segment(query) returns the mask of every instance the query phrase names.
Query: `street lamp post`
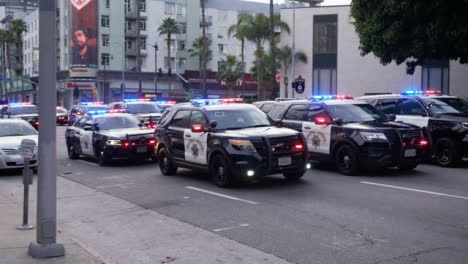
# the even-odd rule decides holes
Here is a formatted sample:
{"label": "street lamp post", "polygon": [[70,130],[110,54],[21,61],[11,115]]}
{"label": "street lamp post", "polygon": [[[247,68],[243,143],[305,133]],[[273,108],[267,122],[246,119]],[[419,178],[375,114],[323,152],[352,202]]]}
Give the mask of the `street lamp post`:
{"label": "street lamp post", "polygon": [[157,66],[157,53],[159,49],[158,48],[157,42],[156,41],[153,47],[155,51],[155,71],[154,80],[155,94],[155,98],[157,98],[158,89],[157,84],[158,67]]}
{"label": "street lamp post", "polygon": [[121,96],[122,102],[125,98],[125,79],[126,63],[126,59],[125,48],[122,42],[114,41],[109,41],[110,44],[118,44],[122,49],[122,73],[121,92]]}

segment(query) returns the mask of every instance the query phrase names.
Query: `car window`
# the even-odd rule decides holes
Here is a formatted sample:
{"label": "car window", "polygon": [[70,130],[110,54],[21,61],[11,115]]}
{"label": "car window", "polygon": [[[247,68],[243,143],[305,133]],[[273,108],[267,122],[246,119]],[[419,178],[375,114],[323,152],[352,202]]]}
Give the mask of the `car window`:
{"label": "car window", "polygon": [[207,121],[205,116],[204,116],[203,112],[199,111],[192,111],[192,113],[190,121],[190,125],[199,124],[206,126],[207,125]]}
{"label": "car window", "polygon": [[27,123],[23,121],[22,122],[8,123],[0,125],[0,137],[19,136],[37,135],[36,131],[32,126]]}
{"label": "car window", "polygon": [[87,117],[83,117],[81,118],[76,122],[74,126],[76,127],[83,128],[85,124],[86,118]]}
{"label": "car window", "polygon": [[379,104],[376,105],[376,108],[386,114],[398,114],[398,109],[397,105],[398,99],[383,99],[385,100],[381,100]]}
{"label": "car window", "polygon": [[261,108],[262,111],[266,113],[268,113],[272,108],[274,104],[272,103],[266,103],[268,104],[264,104]]}
{"label": "car window", "polygon": [[172,118],[171,126],[179,127],[184,128],[188,128],[189,124],[190,112],[189,110],[179,110],[175,115],[173,119]]}
{"label": "car window", "polygon": [[281,119],[282,117],[283,112],[285,108],[285,105],[273,105],[273,106],[269,113],[268,114],[271,118],[276,119]]}
{"label": "car window", "polygon": [[322,106],[317,104],[313,104],[309,106],[309,109],[307,113],[306,120],[309,121],[313,121],[318,117],[324,117],[328,119],[329,119],[327,114]]}
{"label": "car window", "polygon": [[403,98],[404,99],[400,99],[398,106],[400,111],[399,111],[401,115],[413,115],[426,116],[426,112],[422,106],[419,102],[413,99]]}
{"label": "car window", "polygon": [[301,104],[303,105],[293,105],[289,108],[284,117],[284,119],[291,120],[305,120],[307,115],[309,106],[307,105]]}

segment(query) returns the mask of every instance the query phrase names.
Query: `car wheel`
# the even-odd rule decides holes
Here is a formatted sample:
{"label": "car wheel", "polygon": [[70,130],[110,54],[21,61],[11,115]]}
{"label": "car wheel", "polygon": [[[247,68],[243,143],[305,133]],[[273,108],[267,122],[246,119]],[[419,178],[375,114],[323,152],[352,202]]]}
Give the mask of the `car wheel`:
{"label": "car wheel", "polygon": [[285,173],[282,175],[288,180],[295,181],[293,180],[298,180],[304,176],[305,172],[306,171],[299,171],[301,172]]}
{"label": "car wheel", "polygon": [[172,159],[169,154],[167,150],[165,148],[161,148],[158,154],[158,161],[161,173],[166,176],[171,176],[176,174],[177,172],[177,168],[173,163]]}
{"label": "car wheel", "polygon": [[443,138],[438,139],[435,144],[434,155],[435,153],[435,161],[436,161],[438,165],[445,167],[451,167],[457,165],[457,164],[461,159],[457,146],[453,139],[447,137],[443,137]]}
{"label": "car wheel", "polygon": [[76,154],[75,147],[72,145],[74,144],[72,144],[68,146],[68,155],[69,159],[74,160],[75,160],[79,158],[79,154],[77,152]]}
{"label": "car wheel", "polygon": [[233,177],[227,161],[226,160],[222,155],[218,154],[213,157],[213,158],[210,163],[210,167],[211,175],[212,179],[217,186],[222,187],[227,187],[233,184]]}
{"label": "car wheel", "polygon": [[100,150],[99,149],[96,153],[96,157],[99,165],[102,166],[107,166],[110,160],[107,154],[104,152]]}
{"label": "car wheel", "polygon": [[356,151],[349,145],[342,145],[336,150],[335,157],[335,163],[337,168],[340,173],[347,175],[355,175],[358,171],[359,170],[358,157]]}

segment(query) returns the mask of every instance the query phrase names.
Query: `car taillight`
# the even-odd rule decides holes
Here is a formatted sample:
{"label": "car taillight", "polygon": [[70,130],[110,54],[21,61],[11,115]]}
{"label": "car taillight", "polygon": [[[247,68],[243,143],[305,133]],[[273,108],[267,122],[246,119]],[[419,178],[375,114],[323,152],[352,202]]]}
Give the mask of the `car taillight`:
{"label": "car taillight", "polygon": [[37,121],[34,123],[37,127],[39,125],[39,121]]}
{"label": "car taillight", "polygon": [[419,146],[424,147],[428,146],[429,142],[425,139],[421,139],[419,142]]}
{"label": "car taillight", "polygon": [[130,142],[128,141],[122,141],[122,147],[127,148],[130,146]]}
{"label": "car taillight", "polygon": [[148,145],[155,146],[157,142],[157,140],[153,138],[148,140]]}
{"label": "car taillight", "polygon": [[304,145],[302,144],[295,144],[294,146],[294,150],[298,151],[302,151],[304,149]]}
{"label": "car taillight", "polygon": [[156,129],[157,125],[158,124],[151,123],[149,124],[147,124],[147,128]]}

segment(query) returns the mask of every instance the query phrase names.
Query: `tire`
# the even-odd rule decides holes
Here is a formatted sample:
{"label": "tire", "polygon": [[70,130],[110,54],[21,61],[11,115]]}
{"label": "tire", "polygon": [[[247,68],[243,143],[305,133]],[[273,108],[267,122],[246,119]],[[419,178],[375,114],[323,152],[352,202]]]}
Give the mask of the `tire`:
{"label": "tire", "polygon": [[166,176],[172,176],[176,174],[177,172],[177,168],[174,164],[170,155],[166,149],[165,148],[161,148],[157,156],[160,169],[161,173]]}
{"label": "tire", "polygon": [[33,173],[33,174],[37,175],[38,173],[38,168],[34,168],[32,169]]}
{"label": "tire", "polygon": [[231,186],[234,182],[230,167],[226,159],[220,154],[216,154],[210,162],[210,170],[212,179],[214,183],[218,186],[223,188]]}
{"label": "tire", "polygon": [[436,163],[440,166],[445,167],[451,167],[455,166],[460,162],[461,158],[460,152],[457,146],[455,141],[451,138],[447,137],[439,138],[435,143],[434,148],[434,155]]}
{"label": "tire", "polygon": [[98,164],[101,166],[107,166],[110,160],[108,156],[108,155],[104,154],[106,153],[98,149],[96,152],[96,156]]}
{"label": "tire", "polygon": [[345,175],[356,175],[359,170],[359,163],[358,156],[356,152],[352,146],[348,145],[341,145],[336,151],[334,156],[336,168],[337,168],[339,172]]}
{"label": "tire", "polygon": [[294,181],[298,180],[304,176],[305,172],[306,171],[299,171],[301,172],[284,173],[283,175],[287,180]]}
{"label": "tire", "polygon": [[68,155],[69,159],[74,160],[78,159],[80,155],[79,154],[75,152],[75,148],[74,148],[73,144],[69,145],[68,146]]}
{"label": "tire", "polygon": [[397,167],[402,171],[410,171],[415,169],[418,165],[419,164],[404,164],[406,165],[401,165]]}

